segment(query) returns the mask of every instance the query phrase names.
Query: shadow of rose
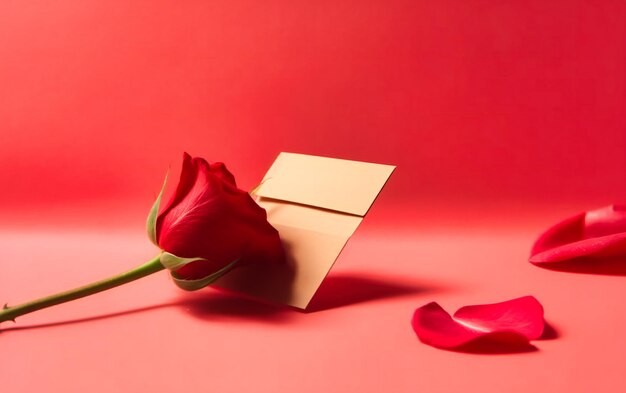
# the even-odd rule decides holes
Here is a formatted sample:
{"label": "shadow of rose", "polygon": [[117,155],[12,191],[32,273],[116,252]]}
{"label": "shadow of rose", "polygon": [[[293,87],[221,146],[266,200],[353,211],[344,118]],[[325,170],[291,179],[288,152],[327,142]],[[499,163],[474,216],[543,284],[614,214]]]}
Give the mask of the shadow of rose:
{"label": "shadow of rose", "polygon": [[186,294],[177,302],[177,306],[186,313],[202,320],[211,321],[215,321],[227,319],[238,319],[244,321],[260,321],[276,323],[286,322],[292,319],[296,315],[293,310],[286,306],[267,303],[253,299],[244,297],[224,290],[214,290],[194,293],[190,294]]}
{"label": "shadow of rose", "polygon": [[329,275],[323,282],[306,310],[302,310],[286,306],[266,303],[227,291],[213,291],[188,295],[180,302],[180,306],[192,315],[207,320],[214,320],[222,318],[236,318],[252,320],[263,320],[269,322],[286,322],[305,314],[343,307],[376,300],[410,295],[434,290],[434,287],[408,281],[404,278],[358,273],[338,273]]}
{"label": "shadow of rose", "polygon": [[208,289],[189,293],[181,292],[179,298],[172,302],[88,317],[34,325],[1,327],[0,332],[16,331],[95,322],[101,320],[148,312],[155,312],[160,309],[175,307],[192,316],[206,321],[237,320],[244,322],[287,323],[296,319],[306,318],[306,314],[378,300],[412,295],[437,290],[435,286],[422,284],[411,281],[405,277],[393,277],[374,274],[344,272],[329,275],[322,284],[306,311],[282,305],[266,303],[225,290]]}

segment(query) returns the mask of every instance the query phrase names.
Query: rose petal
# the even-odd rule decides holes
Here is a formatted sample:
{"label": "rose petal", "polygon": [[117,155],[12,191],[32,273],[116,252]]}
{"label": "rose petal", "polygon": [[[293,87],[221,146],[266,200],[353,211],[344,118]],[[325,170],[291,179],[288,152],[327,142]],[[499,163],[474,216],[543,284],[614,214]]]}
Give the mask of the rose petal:
{"label": "rose petal", "polygon": [[610,257],[626,255],[626,207],[613,205],[600,209],[578,214],[559,223],[550,228],[538,238],[531,251],[530,263],[541,263],[560,262],[582,257]]}
{"label": "rose petal", "polygon": [[[180,203],[193,187],[198,173],[198,169],[193,163],[192,158],[188,153],[184,152],[183,157],[183,162],[179,182],[175,192],[158,216],[163,216],[167,214],[176,206]],[[158,241],[161,230],[162,223],[157,220],[156,227],[156,238]]]}
{"label": "rose petal", "polygon": [[430,303],[415,310],[412,321],[413,329],[421,341],[432,346],[442,348],[455,348],[479,339],[491,339],[518,344],[521,341],[527,341],[539,338],[542,334],[544,329],[543,306],[531,295],[499,303],[469,306],[459,309],[452,317],[435,302]]}
{"label": "rose petal", "polygon": [[626,232],[626,206],[614,205],[587,212],[585,216],[584,236],[587,238],[598,237],[616,234],[622,232]]}
{"label": "rose petal", "polygon": [[220,162],[217,162],[209,164],[209,171],[220,177],[224,181],[229,183],[236,188],[236,181],[234,177],[226,167],[224,163]]}
{"label": "rose petal", "polygon": [[470,329],[463,325],[453,320],[451,316],[436,302],[432,302],[415,310],[412,321],[413,328],[419,339],[426,344],[443,348],[450,348],[459,346],[482,336],[480,332]]}
{"label": "rose petal", "polygon": [[543,313],[544,314],[542,305],[532,296],[527,296],[499,303],[483,305],[464,306],[454,314],[454,318],[482,331],[499,332],[513,332],[521,335],[530,340],[537,339],[542,335],[544,327]]}

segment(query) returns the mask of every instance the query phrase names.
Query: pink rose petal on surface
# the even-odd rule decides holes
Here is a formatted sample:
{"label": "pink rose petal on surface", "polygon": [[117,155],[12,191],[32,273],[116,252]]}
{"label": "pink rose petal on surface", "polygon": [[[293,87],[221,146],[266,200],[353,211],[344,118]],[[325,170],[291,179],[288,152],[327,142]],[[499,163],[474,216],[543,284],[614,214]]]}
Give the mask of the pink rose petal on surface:
{"label": "pink rose petal on surface", "polygon": [[550,228],[537,239],[531,251],[530,263],[543,263],[560,262],[582,257],[605,257],[626,256],[626,206],[611,205],[607,207],[578,214],[559,223]]}
{"label": "pink rose petal on surface", "polygon": [[541,337],[544,329],[543,307],[533,296],[526,296],[499,303],[467,306],[461,308],[451,317],[438,303],[432,302],[415,310],[412,321],[413,328],[419,339],[426,344],[440,348],[457,348],[479,339],[493,339],[503,343],[518,344],[521,340],[526,342]]}

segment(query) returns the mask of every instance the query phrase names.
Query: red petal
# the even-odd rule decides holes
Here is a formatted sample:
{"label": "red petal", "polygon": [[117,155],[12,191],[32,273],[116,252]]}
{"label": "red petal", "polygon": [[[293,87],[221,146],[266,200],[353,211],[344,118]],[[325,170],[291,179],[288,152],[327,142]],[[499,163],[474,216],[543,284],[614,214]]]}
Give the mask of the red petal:
{"label": "red petal", "polygon": [[531,295],[495,304],[467,306],[460,309],[452,317],[436,303],[430,303],[415,310],[412,321],[413,328],[420,340],[426,344],[441,348],[455,348],[479,339],[491,338],[506,342],[517,344],[521,341],[527,341],[539,338],[542,334],[544,329],[543,306]]}
{"label": "red petal", "polygon": [[584,236],[587,238],[611,235],[618,233],[626,233],[626,206],[613,205],[600,209],[587,212],[585,219]]}
{"label": "red petal", "polygon": [[532,296],[523,297],[499,303],[483,305],[466,306],[458,310],[454,315],[454,319],[462,321],[483,331],[500,332],[511,332],[519,334],[530,340],[539,338],[543,334],[544,325],[543,314],[544,314],[542,305]]}
{"label": "red petal", "polygon": [[542,263],[559,262],[582,257],[610,257],[626,255],[626,206],[610,206],[604,208],[582,213],[556,224],[539,237],[532,248],[530,262],[535,263]]}
{"label": "red petal", "polygon": [[209,170],[226,182],[230,183],[232,186],[236,187],[236,182],[234,177],[226,167],[224,163],[220,162],[216,162],[209,165]]}
{"label": "red petal", "polygon": [[158,241],[163,222],[160,218],[168,214],[171,209],[180,203],[193,187],[198,173],[198,168],[193,164],[191,156],[186,151],[183,155],[183,162],[180,177],[177,188],[170,200],[159,214],[157,220],[156,229],[157,241]]}

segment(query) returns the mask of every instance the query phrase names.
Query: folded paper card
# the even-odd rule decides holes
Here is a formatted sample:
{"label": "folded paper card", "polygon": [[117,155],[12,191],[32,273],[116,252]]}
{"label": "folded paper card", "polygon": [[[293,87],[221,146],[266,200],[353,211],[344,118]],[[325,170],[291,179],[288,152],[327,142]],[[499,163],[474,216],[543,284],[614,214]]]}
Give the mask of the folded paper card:
{"label": "folded paper card", "polygon": [[272,266],[251,266],[233,271],[215,282],[215,286],[239,292],[270,301],[305,309],[326,276],[345,245],[360,223],[395,168],[394,166],[282,152],[277,158],[266,174],[256,194],[259,198],[259,204],[266,209],[269,221],[279,232],[288,256],[287,264]]}

